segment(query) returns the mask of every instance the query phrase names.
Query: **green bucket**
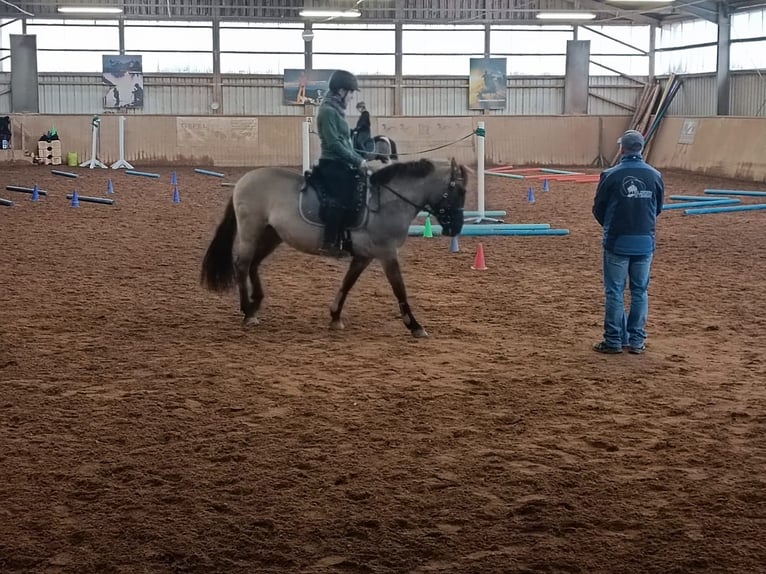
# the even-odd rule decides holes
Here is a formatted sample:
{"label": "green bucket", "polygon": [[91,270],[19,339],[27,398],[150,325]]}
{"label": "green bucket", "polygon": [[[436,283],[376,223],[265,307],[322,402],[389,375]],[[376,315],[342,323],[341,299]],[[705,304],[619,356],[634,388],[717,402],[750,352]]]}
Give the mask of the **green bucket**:
{"label": "green bucket", "polygon": [[77,167],[79,165],[77,152],[69,152],[67,155],[67,166],[73,167]]}

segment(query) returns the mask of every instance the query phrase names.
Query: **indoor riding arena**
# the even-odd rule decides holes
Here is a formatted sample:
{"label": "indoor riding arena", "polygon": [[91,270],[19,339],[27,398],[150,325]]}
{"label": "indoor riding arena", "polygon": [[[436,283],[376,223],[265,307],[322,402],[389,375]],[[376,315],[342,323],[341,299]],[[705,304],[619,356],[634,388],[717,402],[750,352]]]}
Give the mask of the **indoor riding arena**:
{"label": "indoor riding arena", "polygon": [[[220,574],[301,573],[518,574],[753,574],[766,572],[766,122],[766,9],[757,1],[383,0],[282,0],[0,1],[0,574]],[[640,159],[626,151],[625,130],[640,131],[643,160],[661,172],[664,185],[650,275],[646,346],[594,352],[606,333],[603,229],[592,213],[602,171]],[[368,158],[366,220],[351,232],[355,263],[368,245],[389,245],[350,289],[340,318],[331,315],[352,260],[319,254],[322,224],[305,222],[306,172],[321,173],[320,111],[340,104],[350,131],[335,143]],[[268,235],[283,241],[257,268],[265,297],[255,316],[245,322],[237,284],[244,284],[245,308],[258,297],[253,268],[239,273],[246,247],[213,239],[244,235],[258,201]],[[359,91],[330,90],[337,69],[355,74]],[[254,184],[277,176],[247,173],[273,167],[292,187]],[[448,218],[464,199],[463,226],[456,235]],[[221,291],[202,280],[214,259]],[[394,275],[397,254],[407,304]],[[399,228],[386,216],[410,213]]]}

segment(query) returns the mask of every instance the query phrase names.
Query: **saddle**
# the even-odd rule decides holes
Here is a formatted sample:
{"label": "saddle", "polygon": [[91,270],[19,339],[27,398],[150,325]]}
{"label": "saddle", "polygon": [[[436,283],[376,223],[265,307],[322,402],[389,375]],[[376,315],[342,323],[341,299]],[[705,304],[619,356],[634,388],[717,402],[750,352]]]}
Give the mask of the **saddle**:
{"label": "saddle", "polygon": [[[338,207],[333,198],[329,193],[321,175],[313,170],[309,170],[304,173],[304,181],[300,191],[298,202],[299,213],[304,221],[312,225],[323,227],[324,223],[322,217],[326,209],[334,209]],[[346,206],[346,218],[344,225],[347,230],[358,230],[366,225],[369,212],[368,205],[370,189],[368,180],[359,173],[356,177],[356,187],[352,204]]]}

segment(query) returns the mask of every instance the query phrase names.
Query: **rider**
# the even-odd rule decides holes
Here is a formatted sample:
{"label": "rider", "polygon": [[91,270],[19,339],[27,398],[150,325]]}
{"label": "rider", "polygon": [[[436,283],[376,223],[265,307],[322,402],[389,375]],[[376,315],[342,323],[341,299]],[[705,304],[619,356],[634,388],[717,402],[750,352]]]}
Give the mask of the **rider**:
{"label": "rider", "polygon": [[366,170],[367,162],[363,157],[354,151],[350,136],[350,131],[345,115],[347,104],[354,91],[359,91],[357,78],[346,70],[336,70],[329,79],[329,91],[318,110],[316,124],[321,143],[321,153],[318,163],[318,168],[322,179],[327,185],[326,193],[330,196],[329,204],[324,210],[324,236],[321,251],[332,256],[341,257],[349,254],[342,247],[346,213],[355,195],[357,170]]}
{"label": "rider", "polygon": [[356,108],[360,113],[356,126],[353,132],[353,136],[352,140],[357,152],[370,152],[374,151],[374,145],[371,136],[371,125],[370,114],[366,108],[365,102],[361,101],[357,103]]}

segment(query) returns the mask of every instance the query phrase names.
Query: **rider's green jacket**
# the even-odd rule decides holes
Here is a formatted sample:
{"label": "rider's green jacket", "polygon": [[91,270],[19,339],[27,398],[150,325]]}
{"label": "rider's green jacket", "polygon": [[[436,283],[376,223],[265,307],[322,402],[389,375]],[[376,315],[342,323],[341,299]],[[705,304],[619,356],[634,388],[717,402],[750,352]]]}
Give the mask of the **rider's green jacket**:
{"label": "rider's green jacket", "polygon": [[359,167],[364,158],[354,151],[349,126],[344,116],[331,102],[325,101],[319,108],[316,119],[317,127],[321,142],[321,152],[320,159],[340,160],[355,168]]}

